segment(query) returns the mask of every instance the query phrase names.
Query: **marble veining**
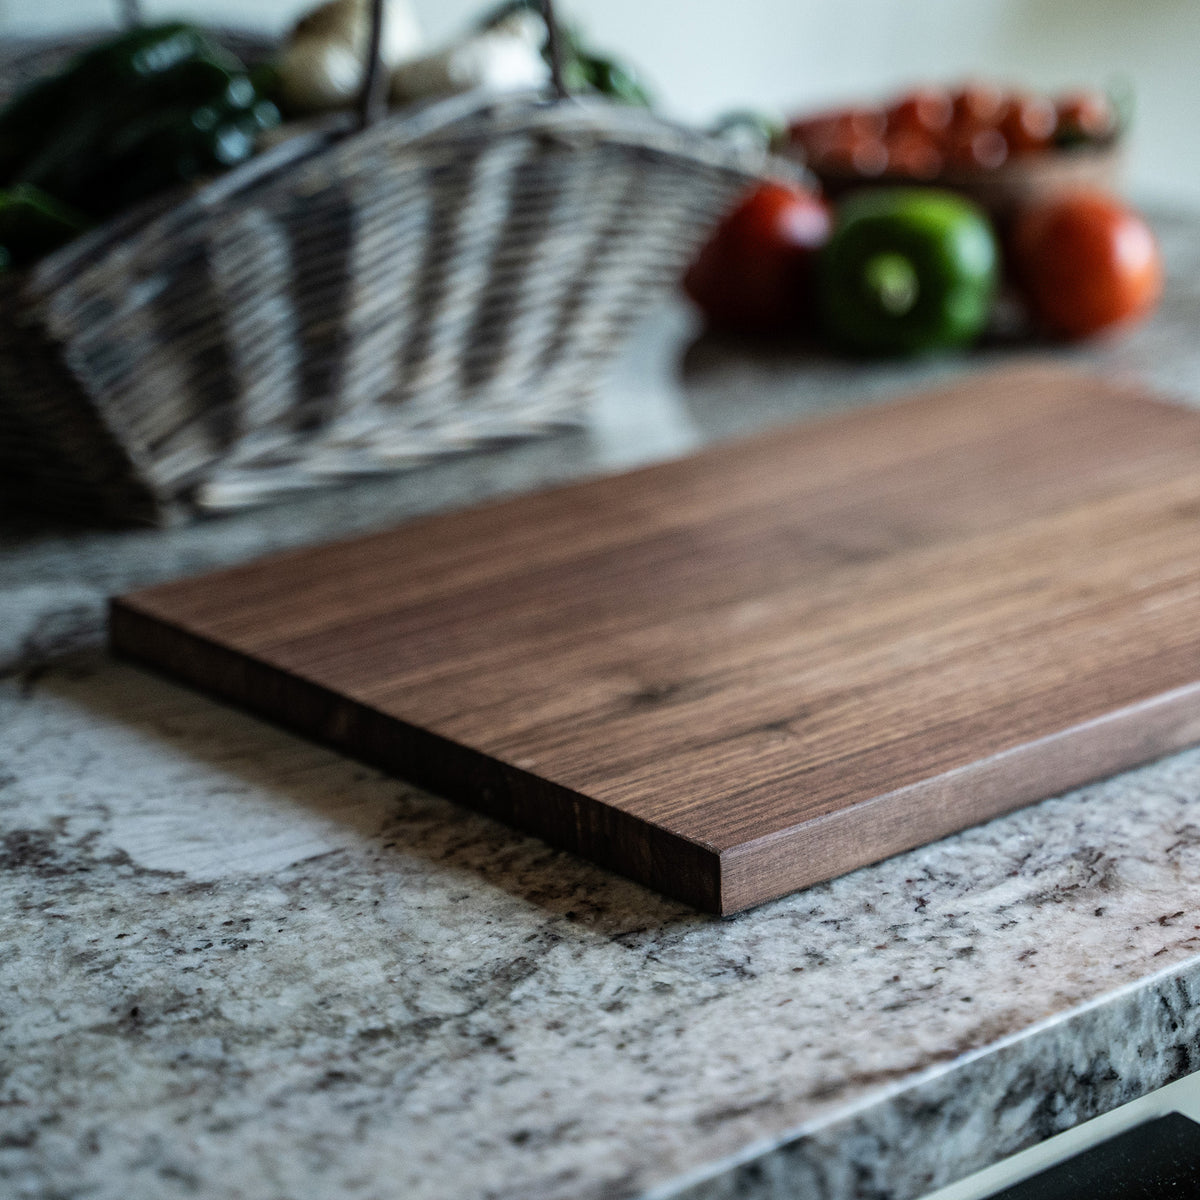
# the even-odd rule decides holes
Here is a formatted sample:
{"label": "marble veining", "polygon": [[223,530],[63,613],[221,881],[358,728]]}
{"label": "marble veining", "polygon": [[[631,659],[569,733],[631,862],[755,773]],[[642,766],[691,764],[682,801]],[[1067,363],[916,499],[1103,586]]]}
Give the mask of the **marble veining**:
{"label": "marble veining", "polygon": [[[722,1196],[913,1197],[1007,1145],[1018,1145],[1191,1069],[1197,1021],[1189,1004],[1200,938],[1200,752],[1189,752],[725,921],[700,916],[623,880],[94,652],[82,652],[1,695],[3,835],[0,863],[5,954],[0,970],[5,1078],[0,1091],[0,1166],[17,1196],[261,1196],[546,1197]],[[1026,1033],[1031,1026],[1167,967],[1157,981]],[[756,1166],[721,1164],[752,1152]]]}
{"label": "marble veining", "polygon": [[[642,430],[633,382],[652,360],[676,382],[659,394],[664,451],[847,399],[854,381],[874,398],[947,368],[944,363],[857,375],[839,364],[765,360],[698,342],[676,372],[681,324],[674,317],[637,351],[602,412],[603,430],[463,460],[266,512],[164,532],[73,532],[0,519],[0,1195],[26,1200],[140,1200],[214,1196],[267,1200],[782,1200],[907,1200],[1200,1066],[1200,751],[1189,751],[727,920],[704,917],[588,864],[110,658],[99,645],[105,595],[129,586],[611,465],[622,455],[620,395]],[[1128,342],[1090,352],[1105,370],[1138,370],[1157,353],[1163,375],[1200,381],[1192,336],[1200,294],[1195,225],[1164,222],[1179,248],[1173,297],[1161,321]]]}

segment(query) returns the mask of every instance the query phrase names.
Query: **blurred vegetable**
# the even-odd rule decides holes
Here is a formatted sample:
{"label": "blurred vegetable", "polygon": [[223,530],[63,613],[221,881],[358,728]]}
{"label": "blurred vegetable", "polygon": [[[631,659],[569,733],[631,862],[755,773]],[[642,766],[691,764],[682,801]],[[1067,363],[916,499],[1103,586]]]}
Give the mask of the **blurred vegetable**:
{"label": "blurred vegetable", "polygon": [[289,113],[298,114],[334,111],[351,107],[361,92],[364,79],[364,68],[362,60],[352,45],[341,41],[318,38],[304,38],[289,45],[278,63],[278,94],[280,102]]}
{"label": "blurred vegetable", "polygon": [[[648,107],[652,104],[652,95],[636,70],[616,57],[595,51],[580,30],[560,21],[560,48],[564,81],[568,90],[575,94],[597,92],[620,103]],[[512,23],[514,19],[534,17],[540,25],[541,35],[539,44],[542,55],[548,66],[550,59],[549,35],[544,22],[540,0],[507,0],[483,17],[476,27],[482,31],[494,31]]]}
{"label": "blurred vegetable", "polygon": [[908,92],[890,105],[886,115],[886,129],[888,133],[913,135],[928,139],[935,139],[947,132],[954,115],[954,103],[948,92],[941,88],[927,87]]}
{"label": "blurred vegetable", "polygon": [[1054,141],[1059,119],[1058,111],[1054,103],[1046,97],[1022,93],[1014,93],[1010,98],[997,128],[1005,140],[1008,153],[1018,156],[1048,150]]}
{"label": "blurred vegetable", "polygon": [[[262,99],[240,62],[198,28],[178,23],[138,29],[106,41],[73,60],[61,73],[33,84],[0,113],[0,185],[9,185],[7,219],[20,225],[23,235],[7,247],[14,266],[30,262],[28,247],[38,245],[37,230],[44,233],[42,253],[60,243],[59,238],[83,226],[79,213],[98,220],[165,188],[234,166],[254,153],[259,132],[279,121],[277,109]],[[31,120],[38,136],[27,136]]]}
{"label": "blurred vegetable", "polygon": [[[370,0],[331,0],[303,16],[293,29],[278,64],[279,97],[287,109],[297,112],[319,112],[349,107],[359,94],[363,82],[370,35]],[[385,68],[390,70],[417,55],[422,47],[422,37],[416,16],[408,0],[386,0],[380,52]]]}
{"label": "blurred vegetable", "polygon": [[12,267],[23,267],[65,244],[87,228],[87,219],[31,185],[18,185],[12,189],[0,190],[0,270]]}
{"label": "blurred vegetable", "polygon": [[710,126],[710,132],[715,136],[770,150],[780,146],[787,138],[787,127],[781,117],[758,110],[745,109],[727,112]]}
{"label": "blurred vegetable", "polygon": [[882,105],[864,105],[806,115],[792,121],[789,131],[790,146],[831,185],[859,179],[934,180],[945,172],[978,174],[994,171],[1011,161],[1068,147],[1109,145],[1123,129],[1116,102],[1095,91],[1075,92],[1056,101],[1048,96],[977,81],[953,90],[931,85],[911,90]]}
{"label": "blurred vegetable", "polygon": [[801,149],[811,163],[820,163],[832,157],[845,159],[851,157],[855,148],[863,146],[881,146],[888,124],[887,114],[880,108],[861,107],[823,111],[793,120],[788,127],[789,142]]}
{"label": "blurred vegetable", "polygon": [[722,223],[685,278],[684,287],[713,327],[750,334],[799,333],[812,325],[815,256],[829,235],[831,219],[827,206],[816,195],[797,186],[771,183],[758,186]]}
{"label": "blurred vegetable", "polygon": [[594,91],[620,103],[641,107],[650,107],[653,102],[650,92],[633,68],[617,59],[589,52],[580,45],[577,37],[569,35],[563,39],[567,46],[567,59],[564,65],[564,80],[569,91],[576,93]]}
{"label": "blurred vegetable", "polygon": [[108,216],[168,188],[221,172],[248,160],[254,153],[261,133],[279,123],[279,112],[268,102],[255,102],[239,88],[202,106],[189,109],[169,109],[149,114],[122,127],[106,144],[102,156],[88,160],[87,168],[76,176],[77,186],[69,193],[91,216]]}
{"label": "blurred vegetable", "polygon": [[870,174],[879,174],[885,169],[892,174],[920,181],[934,180],[941,172],[945,161],[945,151],[929,138],[916,133],[892,135],[877,157],[878,165]]}
{"label": "blurred vegetable", "polygon": [[1022,213],[1012,234],[1011,253],[1015,275],[1033,317],[1051,333],[1064,338],[1080,338],[1120,324],[1131,323],[1151,313],[1161,296],[1163,277],[1161,257],[1152,232],[1139,214],[1102,192],[1084,191],[1059,195]]}
{"label": "blurred vegetable", "polygon": [[1008,101],[1004,90],[998,85],[986,82],[974,82],[964,86],[952,95],[952,126],[964,131],[983,128],[997,128],[1008,106]]}
{"label": "blurred vegetable", "polygon": [[1118,115],[1115,105],[1105,94],[1094,90],[1084,90],[1071,93],[1059,98],[1056,105],[1057,117],[1056,142],[1061,146],[1068,147],[1094,141],[1101,141],[1116,134],[1118,130]]}
{"label": "blurred vegetable", "polygon": [[946,149],[946,163],[959,170],[991,172],[1003,165],[1009,157],[1009,144],[1001,132],[994,127],[970,127],[953,133]]}
{"label": "blurred vegetable", "polygon": [[847,199],[838,210],[833,232],[820,257],[820,295],[825,323],[833,339],[844,348],[858,353],[904,355],[961,347],[972,343],[985,328],[996,289],[999,256],[990,224],[975,204],[953,194],[927,188],[865,190]]}
{"label": "blurred vegetable", "polygon": [[[341,41],[355,49],[364,60],[369,46],[371,23],[371,0],[330,0],[301,17],[294,26],[289,40],[295,41],[312,38]],[[385,65],[391,66],[415,55],[422,48],[422,37],[415,12],[408,0],[385,0],[380,53]]]}
{"label": "blurred vegetable", "polygon": [[[58,73],[37,81],[16,95],[0,113],[0,180],[13,179],[28,161],[71,130],[76,137],[83,136],[80,125],[114,119],[143,103],[153,105],[172,98],[178,86],[189,85],[210,69],[226,72],[239,65],[201,29],[180,22],[140,28],[104,42],[73,59]],[[180,69],[187,64],[197,64],[191,74]]]}
{"label": "blurred vegetable", "polygon": [[259,135],[280,121],[276,108],[260,98],[248,76],[215,63],[195,59],[159,76],[155,88],[142,88],[79,111],[19,174],[21,179],[96,218],[105,217],[166,188],[225,170],[248,159],[255,151]]}
{"label": "blurred vegetable", "polygon": [[252,156],[260,133],[280,120],[274,106],[261,101],[248,77],[212,63],[193,61],[159,77],[160,86],[79,111],[20,173],[20,178],[95,217],[104,217],[165,188],[227,169]]}
{"label": "blurred vegetable", "polygon": [[518,11],[480,32],[475,32],[436,53],[402,63],[392,73],[392,95],[400,101],[453,94],[478,89],[499,93],[543,88],[549,80],[549,69],[542,52],[546,28],[539,17],[529,12]]}

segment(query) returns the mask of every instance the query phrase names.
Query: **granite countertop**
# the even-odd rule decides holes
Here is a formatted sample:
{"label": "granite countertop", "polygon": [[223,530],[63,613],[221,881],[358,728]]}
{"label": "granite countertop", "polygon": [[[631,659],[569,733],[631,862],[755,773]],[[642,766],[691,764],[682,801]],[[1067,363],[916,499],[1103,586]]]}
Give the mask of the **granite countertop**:
{"label": "granite countertop", "polygon": [[[489,1200],[804,1198],[906,1200],[1200,1067],[1200,751],[1192,751],[1039,805],[731,919],[713,919],[104,655],[103,600],[113,591],[475,500],[682,452],[711,440],[839,406],[877,401],[924,381],[988,366],[1006,353],[994,348],[963,362],[868,367],[694,340],[685,314],[672,307],[640,335],[585,429],[242,516],[165,531],[75,532],[5,515],[0,526],[0,1192],[12,1197]],[[1191,218],[1160,217],[1171,280],[1165,312],[1128,340],[1056,355],[1143,380],[1200,404],[1200,227]]]}

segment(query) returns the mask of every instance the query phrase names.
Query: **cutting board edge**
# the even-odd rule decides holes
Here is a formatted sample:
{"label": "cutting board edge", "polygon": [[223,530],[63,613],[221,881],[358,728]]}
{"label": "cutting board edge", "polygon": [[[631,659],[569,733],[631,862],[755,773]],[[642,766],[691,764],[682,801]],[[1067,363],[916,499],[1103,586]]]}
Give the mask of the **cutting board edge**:
{"label": "cutting board edge", "polygon": [[[1032,804],[1154,761],[1200,743],[1200,679],[957,768],[722,851],[721,912],[730,915],[930,843]],[[880,820],[880,810],[896,809],[894,818]]]}
{"label": "cutting board edge", "polygon": [[161,672],[173,682],[184,682],[220,700],[230,702],[274,724],[533,835],[704,912],[719,915],[727,911],[721,903],[722,855],[716,849],[341,695],[321,685],[213,641],[142,608],[135,594],[109,600],[108,645],[114,656]]}

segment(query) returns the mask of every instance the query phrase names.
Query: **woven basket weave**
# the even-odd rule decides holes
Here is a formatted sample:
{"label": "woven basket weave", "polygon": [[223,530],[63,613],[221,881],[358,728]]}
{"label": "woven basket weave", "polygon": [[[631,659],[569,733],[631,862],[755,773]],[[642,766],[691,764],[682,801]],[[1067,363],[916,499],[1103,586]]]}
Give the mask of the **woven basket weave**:
{"label": "woven basket weave", "polygon": [[525,95],[498,100],[461,97],[395,113],[357,132],[349,120],[293,137],[198,191],[125,215],[0,285],[0,476],[14,493],[45,508],[106,518],[160,521],[172,513],[237,507],[347,477],[386,470],[492,439],[522,436],[575,418],[633,322],[661,288],[676,280],[701,238],[739,190],[770,166],[762,154],[716,141],[638,110],[605,103]]}

